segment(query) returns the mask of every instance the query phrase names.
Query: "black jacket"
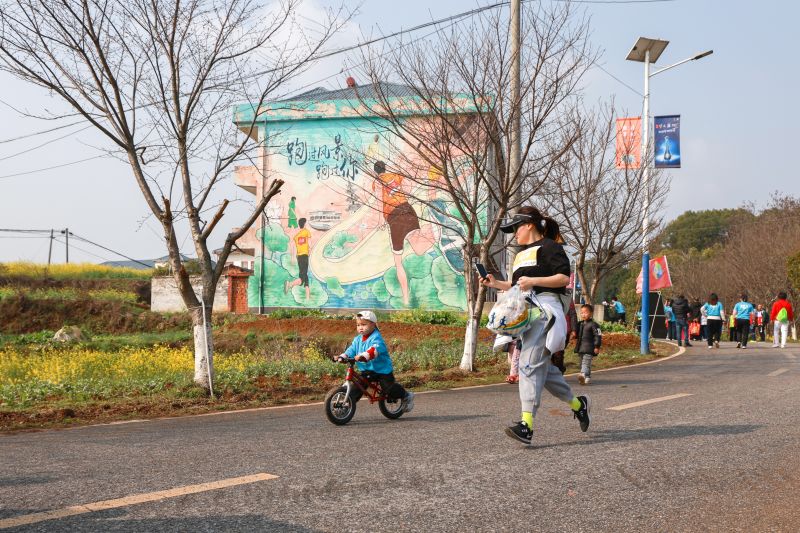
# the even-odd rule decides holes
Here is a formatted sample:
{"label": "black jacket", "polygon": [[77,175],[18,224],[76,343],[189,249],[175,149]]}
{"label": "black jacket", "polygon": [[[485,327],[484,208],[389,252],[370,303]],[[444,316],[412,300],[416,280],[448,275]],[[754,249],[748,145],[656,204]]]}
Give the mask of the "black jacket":
{"label": "black jacket", "polygon": [[591,319],[579,322],[577,332],[575,353],[586,354],[594,354],[594,349],[600,347],[602,343],[602,333],[598,324]]}
{"label": "black jacket", "polygon": [[688,300],[684,298],[680,299],[676,299],[673,301],[672,308],[673,312],[675,315],[676,320],[683,320],[687,319],[690,315],[690,306]]}
{"label": "black jacket", "polygon": [[694,320],[699,320],[701,315],[701,311],[702,305],[699,301],[694,301],[690,306],[691,318]]}

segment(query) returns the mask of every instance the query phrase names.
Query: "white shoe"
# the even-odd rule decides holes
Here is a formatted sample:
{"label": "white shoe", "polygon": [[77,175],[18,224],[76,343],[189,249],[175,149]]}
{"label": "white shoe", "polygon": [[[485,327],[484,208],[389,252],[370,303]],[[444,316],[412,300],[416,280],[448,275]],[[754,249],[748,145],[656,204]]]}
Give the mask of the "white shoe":
{"label": "white shoe", "polygon": [[748,346],[744,345],[740,348],[743,349],[747,349],[747,347]]}
{"label": "white shoe", "polygon": [[774,348],[778,348],[781,347],[777,344],[773,344],[772,347]]}
{"label": "white shoe", "polygon": [[414,406],[414,392],[408,391],[405,397],[402,401],[403,405],[403,413],[407,413],[412,411]]}
{"label": "white shoe", "polygon": [[590,385],[591,381],[592,380],[588,377],[585,377],[584,384],[585,385]]}
{"label": "white shoe", "polygon": [[712,345],[708,345],[707,347],[708,349],[712,349],[713,347]]}

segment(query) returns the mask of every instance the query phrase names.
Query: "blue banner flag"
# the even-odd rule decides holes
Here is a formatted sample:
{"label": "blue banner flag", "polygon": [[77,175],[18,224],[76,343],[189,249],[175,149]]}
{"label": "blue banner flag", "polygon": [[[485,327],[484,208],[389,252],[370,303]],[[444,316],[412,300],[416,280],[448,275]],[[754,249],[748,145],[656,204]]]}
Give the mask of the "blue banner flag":
{"label": "blue banner flag", "polygon": [[681,168],[680,139],[680,115],[671,115],[669,116],[658,116],[654,117],[654,148],[655,168]]}

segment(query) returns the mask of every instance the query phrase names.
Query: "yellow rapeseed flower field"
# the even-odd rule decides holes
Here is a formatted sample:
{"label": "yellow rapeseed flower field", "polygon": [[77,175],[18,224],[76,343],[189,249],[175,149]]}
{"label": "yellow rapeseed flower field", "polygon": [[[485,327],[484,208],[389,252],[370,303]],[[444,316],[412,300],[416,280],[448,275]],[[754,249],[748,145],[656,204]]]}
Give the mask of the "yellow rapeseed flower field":
{"label": "yellow rapeseed flower field", "polygon": [[118,352],[106,352],[79,348],[67,349],[50,349],[39,352],[19,352],[11,348],[0,349],[0,385],[14,385],[32,381],[48,382],[57,384],[80,380],[152,379],[184,373],[191,373],[193,369],[193,353],[187,348],[176,349],[163,346],[156,346],[148,349],[124,349]]}
{"label": "yellow rapeseed flower field", "polygon": [[[86,380],[157,380],[179,375],[192,375],[194,366],[193,353],[189,347],[171,348],[164,345],[145,348],[128,348],[115,352],[109,352],[80,348],[56,348],[35,352],[20,352],[11,347],[0,349],[0,385],[16,385],[31,381],[47,382],[57,384]],[[234,354],[215,357],[215,372],[220,373],[230,373],[243,372],[259,362],[259,358],[252,354]]]}
{"label": "yellow rapeseed flower field", "polygon": [[47,265],[28,262],[9,262],[0,264],[0,275],[11,277],[44,277],[45,273],[51,278],[60,279],[89,279],[112,278],[125,278],[148,279],[152,276],[152,270],[144,270],[129,268],[104,266],[96,264],[88,263],[53,264],[48,269]]}

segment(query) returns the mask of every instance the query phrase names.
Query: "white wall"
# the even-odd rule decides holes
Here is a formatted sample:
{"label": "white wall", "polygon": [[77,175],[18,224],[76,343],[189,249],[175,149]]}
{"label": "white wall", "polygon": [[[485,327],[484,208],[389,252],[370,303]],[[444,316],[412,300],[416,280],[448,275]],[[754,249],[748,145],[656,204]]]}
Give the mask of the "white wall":
{"label": "white wall", "polygon": [[[185,311],[186,309],[177,287],[175,280],[172,276],[165,276],[163,277],[153,277],[151,283],[151,310],[157,312],[174,312]],[[217,285],[215,294],[214,309],[215,312],[226,312],[228,309],[228,277],[222,277]],[[202,285],[200,276],[192,276],[191,282],[195,292],[199,297]]]}

